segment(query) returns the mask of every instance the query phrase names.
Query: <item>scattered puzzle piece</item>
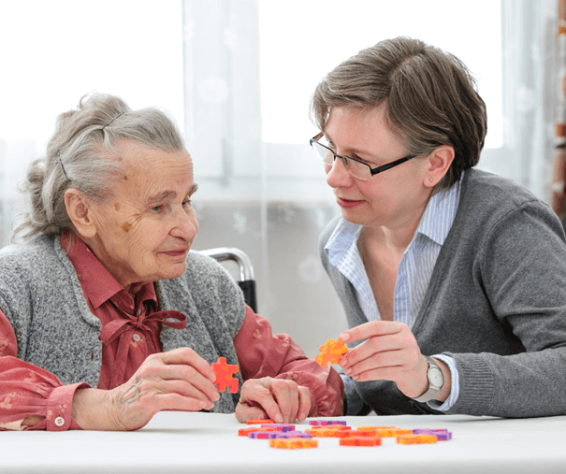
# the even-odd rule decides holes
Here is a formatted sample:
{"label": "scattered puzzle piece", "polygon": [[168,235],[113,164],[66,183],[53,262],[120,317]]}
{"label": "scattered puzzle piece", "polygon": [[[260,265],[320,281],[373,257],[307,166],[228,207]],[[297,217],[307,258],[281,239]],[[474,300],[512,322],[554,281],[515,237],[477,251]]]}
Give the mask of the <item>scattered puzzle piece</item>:
{"label": "scattered puzzle piece", "polygon": [[412,434],[406,435],[397,436],[396,441],[399,444],[432,444],[437,442],[438,440],[436,435],[428,434]]}
{"label": "scattered puzzle piece", "polygon": [[381,437],[366,437],[368,436],[359,437],[353,436],[355,437],[347,437],[339,440],[339,444],[342,446],[377,446],[381,445]]}
{"label": "scattered puzzle piece", "polygon": [[217,362],[210,364],[216,376],[215,384],[219,392],[224,392],[228,387],[231,394],[232,393],[238,393],[239,380],[234,378],[231,376],[239,371],[239,367],[236,365],[231,365],[226,363],[226,357],[219,357]]}
{"label": "scattered puzzle piece", "polygon": [[320,426],[337,425],[341,425],[346,426],[348,422],[341,420],[311,420],[310,419],[309,424],[313,426]]}
{"label": "scattered puzzle piece", "polygon": [[452,437],[452,433],[445,429],[417,429],[413,430],[414,435],[415,434],[431,434],[437,436],[438,441],[446,441],[451,439]]}
{"label": "scattered puzzle piece", "polygon": [[277,431],[287,432],[288,431],[295,431],[296,427],[295,425],[291,424],[269,424],[263,425],[262,423],[262,427],[272,427],[277,429]]}
{"label": "scattered puzzle piece", "polygon": [[351,427],[340,425],[335,425],[330,427],[326,426],[321,426],[313,427],[304,431],[309,434],[310,434],[314,437],[340,437],[339,434],[343,431],[350,431]]}
{"label": "scattered puzzle piece", "polygon": [[248,428],[245,428],[238,430],[238,435],[241,436],[249,436],[250,433],[259,432],[273,432],[277,431],[277,429],[268,427],[252,427]]}
{"label": "scattered puzzle piece", "polygon": [[273,420],[267,419],[260,419],[258,420],[248,420],[247,423],[248,425],[255,424],[265,424],[274,423]]}
{"label": "scattered puzzle piece", "polygon": [[310,439],[292,438],[288,439],[274,439],[270,440],[270,447],[273,447],[281,449],[297,449],[314,448],[318,447],[318,441]]}
{"label": "scattered puzzle piece", "polygon": [[322,367],[326,367],[329,361],[332,364],[337,364],[341,359],[343,355],[347,352],[348,348],[338,338],[335,343],[334,339],[328,339],[327,342],[319,347],[320,354],[315,357],[315,359]]}
{"label": "scattered puzzle piece", "polygon": [[296,437],[301,438],[312,438],[313,436],[307,433],[299,431],[294,431],[284,432],[278,431],[274,433],[270,433],[270,438],[281,438],[283,439],[288,438],[292,438]]}
{"label": "scattered puzzle piece", "polygon": [[270,439],[271,437],[270,435],[276,434],[272,432],[259,431],[255,431],[257,432],[252,432],[248,434],[248,438],[255,439]]}
{"label": "scattered puzzle piece", "polygon": [[413,434],[413,431],[411,430],[395,428],[390,428],[386,429],[376,429],[377,435],[381,436],[382,437],[392,437],[390,438],[396,437],[402,435],[406,435]]}

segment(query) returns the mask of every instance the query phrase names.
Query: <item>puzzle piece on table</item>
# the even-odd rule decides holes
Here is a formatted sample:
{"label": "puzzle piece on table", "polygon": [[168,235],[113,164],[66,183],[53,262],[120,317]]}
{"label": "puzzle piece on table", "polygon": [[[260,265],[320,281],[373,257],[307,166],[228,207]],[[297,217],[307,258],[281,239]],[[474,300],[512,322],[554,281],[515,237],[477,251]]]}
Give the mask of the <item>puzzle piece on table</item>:
{"label": "puzzle piece on table", "polygon": [[267,424],[274,423],[273,420],[267,419],[259,419],[257,420],[248,420],[247,423],[248,425],[255,424]]}
{"label": "puzzle piece on table", "polygon": [[277,431],[277,432],[269,434],[270,439],[273,438],[285,439],[292,438],[312,438],[313,436],[307,433],[299,431],[291,431],[285,432]]}
{"label": "puzzle piece on table", "polygon": [[216,363],[212,363],[211,365],[216,377],[214,384],[217,385],[218,392],[222,392],[229,388],[230,393],[238,393],[239,380],[234,378],[231,376],[239,371],[239,367],[236,365],[231,365],[226,363],[226,357],[219,357]]}
{"label": "puzzle piece on table", "polygon": [[315,427],[305,430],[306,433],[310,434],[314,437],[344,437],[339,435],[344,431],[350,431],[351,427],[340,425],[337,425],[330,427],[327,426]]}
{"label": "puzzle piece on table", "polygon": [[322,367],[326,367],[329,361],[332,364],[337,364],[341,359],[348,349],[340,339],[338,338],[335,343],[334,339],[328,339],[327,342],[319,347],[320,354],[315,357],[315,359]]}
{"label": "puzzle piece on table", "polygon": [[278,430],[276,428],[266,427],[251,427],[249,428],[245,428],[238,430],[238,435],[241,436],[249,436],[250,433],[259,432],[274,432]]}
{"label": "puzzle piece on table", "polygon": [[344,438],[339,441],[340,446],[377,446],[381,445],[381,437],[369,437],[365,436],[361,437],[357,437],[353,436],[355,437],[350,437]]}
{"label": "puzzle piece on table", "polygon": [[276,432],[257,431],[249,433],[248,438],[253,439],[271,439]]}
{"label": "puzzle piece on table", "polygon": [[436,435],[428,434],[413,434],[409,435],[405,435],[397,436],[396,441],[399,444],[431,444],[435,443],[439,440]]}
{"label": "puzzle piece on table", "polygon": [[348,422],[341,420],[310,420],[309,423],[312,426],[320,426],[337,425],[341,425],[346,426]]}
{"label": "puzzle piece on table", "polygon": [[249,433],[248,438],[255,439],[278,439],[301,438],[313,438],[309,434],[298,431],[294,431],[284,432],[280,431],[270,432],[257,431]]}
{"label": "puzzle piece on table", "polygon": [[262,423],[262,427],[272,427],[279,431],[285,432],[290,431],[295,431],[296,427],[295,425],[291,424],[269,424],[263,425]]}
{"label": "puzzle piece on table", "polygon": [[341,438],[352,437],[381,437],[378,432],[378,430],[353,430],[351,431],[343,431],[336,433],[335,437]]}
{"label": "puzzle piece on table", "polygon": [[414,429],[413,432],[415,434],[431,434],[437,436],[438,441],[446,441],[451,439],[452,437],[452,433],[445,429]]}
{"label": "puzzle piece on table", "polygon": [[[375,427],[376,434],[382,437],[389,437],[391,438],[403,435],[408,435],[413,434],[413,430],[401,429],[393,427],[385,428]],[[372,427],[363,427],[361,428],[372,429]]]}
{"label": "puzzle piece on table", "polygon": [[314,448],[318,447],[318,441],[310,439],[292,438],[287,439],[274,439],[270,440],[270,447],[282,449],[297,449]]}

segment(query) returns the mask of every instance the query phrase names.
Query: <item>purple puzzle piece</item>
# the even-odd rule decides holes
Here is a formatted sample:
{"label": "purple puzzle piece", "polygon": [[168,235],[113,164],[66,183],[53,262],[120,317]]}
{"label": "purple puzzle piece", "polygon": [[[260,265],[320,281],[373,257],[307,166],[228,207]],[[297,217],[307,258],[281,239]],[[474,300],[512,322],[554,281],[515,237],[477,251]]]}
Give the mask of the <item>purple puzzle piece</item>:
{"label": "purple puzzle piece", "polygon": [[290,431],[294,431],[296,427],[292,424],[266,424],[260,426],[265,427],[269,427],[276,428],[278,432],[279,431],[285,432]]}
{"label": "purple puzzle piece", "polygon": [[304,438],[312,438],[312,435],[309,434],[304,432],[298,431],[289,431],[287,432],[274,432],[270,433],[270,437],[271,439],[276,438],[281,438],[286,439],[295,437]]}
{"label": "purple puzzle piece", "polygon": [[270,438],[269,435],[275,433],[273,432],[252,432],[248,434],[248,438],[255,439],[268,439]]}
{"label": "purple puzzle piece", "polygon": [[452,433],[445,429],[417,429],[413,430],[414,435],[415,434],[432,434],[436,436],[439,442],[440,441],[446,441],[452,439]]}
{"label": "purple puzzle piece", "polygon": [[313,426],[320,426],[337,425],[341,425],[346,426],[348,422],[341,420],[311,420],[310,419],[309,424]]}

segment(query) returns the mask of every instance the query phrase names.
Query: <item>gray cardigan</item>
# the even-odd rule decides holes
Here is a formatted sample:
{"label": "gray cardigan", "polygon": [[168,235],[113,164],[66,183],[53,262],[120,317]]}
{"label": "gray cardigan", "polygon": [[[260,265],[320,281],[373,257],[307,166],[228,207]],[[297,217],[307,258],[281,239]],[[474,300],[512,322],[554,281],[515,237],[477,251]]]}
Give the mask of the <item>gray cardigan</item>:
{"label": "gray cardigan", "polygon": [[[18,342],[18,358],[55,374],[63,384],[87,382],[93,387],[97,386],[100,372],[102,345],[99,336],[102,322],[90,312],[74,268],[57,237],[41,237],[27,245],[11,245],[0,250],[0,307],[12,325]],[[239,364],[232,342],[244,321],[245,307],[242,292],[223,268],[211,259],[200,254],[189,253],[186,272],[179,278],[155,282],[160,309],[165,310],[175,309],[187,315],[187,326],[183,331],[162,326],[161,339],[164,352],[179,347],[190,347],[211,364],[223,355],[229,364]],[[227,391],[221,393],[221,398],[215,405],[213,411],[226,413],[233,412],[239,399],[239,393],[231,394]],[[241,386],[241,375],[237,374]]]}
{"label": "gray cardigan", "polygon": [[[507,180],[479,170],[469,169],[463,178],[457,215],[437,260],[421,307],[412,330],[423,355],[444,353],[455,359],[460,376],[460,394],[456,404],[446,413],[511,417],[526,417],[566,415],[566,249],[564,232],[557,217],[548,206],[523,188]],[[347,394],[347,400],[361,397],[367,409],[372,408],[379,414],[416,414],[439,413],[427,405],[405,397],[391,381],[373,381],[354,383],[354,391]],[[321,234],[320,249],[323,264],[344,306],[349,326],[354,327],[367,321],[358,303],[353,286],[337,269],[330,265],[324,248],[337,223],[335,218]]]}

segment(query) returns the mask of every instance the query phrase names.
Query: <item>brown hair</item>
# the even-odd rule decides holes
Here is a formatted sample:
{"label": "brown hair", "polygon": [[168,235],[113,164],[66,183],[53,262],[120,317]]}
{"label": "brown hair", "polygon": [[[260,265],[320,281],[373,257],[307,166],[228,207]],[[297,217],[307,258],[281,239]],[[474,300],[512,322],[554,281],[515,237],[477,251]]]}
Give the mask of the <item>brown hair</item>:
{"label": "brown hair", "polygon": [[473,167],[478,163],[487,131],[487,120],[485,103],[477,92],[475,81],[467,67],[455,56],[418,40],[405,37],[399,37],[382,41],[341,63],[319,83],[312,97],[311,113],[315,122],[323,131],[332,107],[348,106],[376,107],[385,103],[387,108],[386,115],[392,130],[399,137],[410,154],[421,155],[428,154],[441,145],[451,145],[455,151],[455,158],[444,180],[440,181],[436,188],[449,187],[459,179],[463,170]]}

